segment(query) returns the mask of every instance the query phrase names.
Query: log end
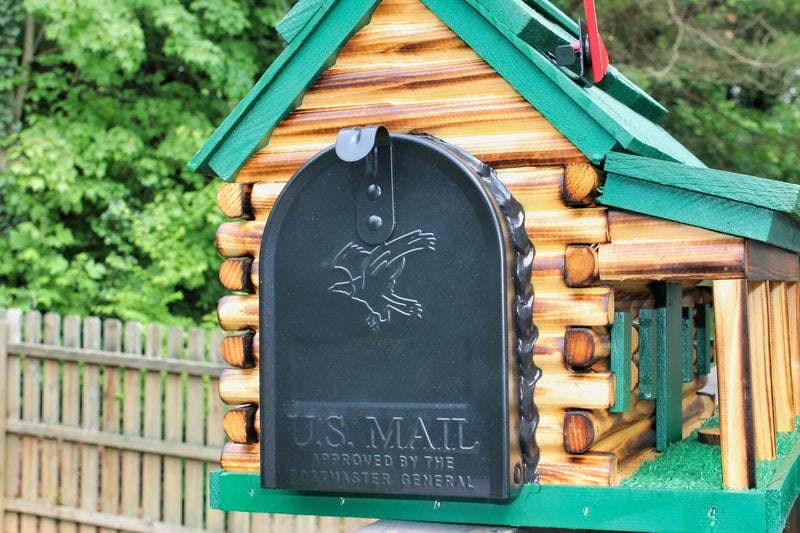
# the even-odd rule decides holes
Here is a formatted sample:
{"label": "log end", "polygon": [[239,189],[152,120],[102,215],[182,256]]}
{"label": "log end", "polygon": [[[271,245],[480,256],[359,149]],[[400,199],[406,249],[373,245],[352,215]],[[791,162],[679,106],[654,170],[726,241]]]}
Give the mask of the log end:
{"label": "log end", "polygon": [[251,207],[251,199],[252,184],[238,183],[224,183],[220,188],[217,195],[217,202],[222,213],[231,218],[239,218],[252,219],[253,215]]}
{"label": "log end", "polygon": [[573,454],[581,454],[587,451],[595,439],[594,427],[591,421],[591,417],[588,412],[579,410],[573,410],[566,413],[564,421],[564,447],[567,452]]}
{"label": "log end", "polygon": [[573,163],[566,165],[562,189],[562,197],[565,203],[569,206],[579,207],[592,205],[597,194],[602,181],[602,176],[599,170],[592,165],[587,163]]}

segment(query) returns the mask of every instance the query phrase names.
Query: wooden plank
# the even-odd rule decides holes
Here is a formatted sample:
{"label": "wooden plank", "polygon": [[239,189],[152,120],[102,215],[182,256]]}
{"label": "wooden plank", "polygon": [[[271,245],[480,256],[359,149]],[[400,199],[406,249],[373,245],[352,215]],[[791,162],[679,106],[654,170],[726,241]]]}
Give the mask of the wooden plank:
{"label": "wooden plank", "polygon": [[[122,426],[122,433],[129,438],[136,438],[141,436],[141,429],[142,415],[141,411],[142,391],[142,377],[139,369],[125,368],[122,374],[123,385]],[[125,450],[121,452],[121,487],[120,510],[123,515],[137,517],[141,506],[141,453],[137,451]],[[124,330],[124,344],[123,348],[125,353],[143,357],[143,325],[138,322],[126,322]]]}
{"label": "wooden plank", "polygon": [[747,316],[749,348],[750,375],[758,378],[751,383],[752,393],[753,426],[755,434],[755,450],[756,458],[762,460],[770,460],[775,458],[776,451],[775,434],[775,411],[773,403],[773,386],[770,359],[769,306],[768,282],[754,281],[748,283]]}
{"label": "wooden plank", "polygon": [[[624,280],[668,280],[691,279],[736,279],[746,277],[745,246],[744,238],[739,240],[683,241],[635,242],[617,243],[598,246],[597,257],[599,278],[603,281]],[[668,257],[668,261],[663,260]]]}
{"label": "wooden plank", "polygon": [[[206,445],[221,452],[225,439],[224,431],[221,431],[225,408],[218,394],[219,374],[209,376],[207,384],[206,403],[207,408],[206,415],[205,438]],[[225,514],[221,511],[211,508],[211,491],[206,491],[205,505],[206,509],[206,527],[210,529],[223,530],[225,523]],[[221,350],[225,333],[220,330],[212,330],[209,335],[209,342],[208,359],[212,364],[223,361]],[[207,476],[204,486],[209,487],[210,473],[220,468],[217,454],[217,460],[207,462]]]}
{"label": "wooden plank", "polygon": [[[41,361],[34,357],[27,357],[23,363],[22,390],[22,419],[31,422],[39,422],[41,414]],[[27,436],[21,439],[21,495],[23,499],[33,501],[39,499],[40,465],[40,448],[38,438]],[[41,313],[34,311],[29,311],[25,314],[24,333],[26,343],[41,343]],[[23,515],[20,520],[20,530],[25,531],[37,531],[39,522],[36,516]]]}
{"label": "wooden plank", "polygon": [[[161,456],[151,453],[144,453],[142,460],[142,515],[145,519],[161,521],[162,471]],[[143,437],[155,439],[162,439],[162,381],[160,372],[146,372],[144,379],[143,416]],[[155,324],[151,324],[146,327],[145,356],[150,359],[160,359],[163,349],[162,326]]]}
{"label": "wooden plank", "polygon": [[658,395],[658,389],[657,338],[657,322],[655,309],[644,308],[639,310],[639,362],[638,366],[639,370],[639,398],[646,400],[655,400]]}
{"label": "wooden plank", "polygon": [[742,280],[715,281],[713,285],[715,308],[716,345],[720,407],[719,412],[720,419],[723,484],[732,489],[755,488],[755,444],[752,423],[754,414],[751,399],[750,351],[747,340],[748,330],[748,295],[747,282]]}
{"label": "wooden plank", "polygon": [[800,263],[796,254],[757,241],[747,240],[745,252],[746,274],[747,279],[758,280],[787,281],[800,281]]}
{"label": "wooden plank", "polygon": [[738,240],[738,237],[733,237],[726,234],[682,223],[655,217],[649,215],[614,209],[609,209],[607,215],[610,239],[610,243],[619,244],[629,242],[655,242],[664,241],[673,242],[727,240]]}
{"label": "wooden plank", "polygon": [[684,383],[690,382],[694,380],[695,376],[694,361],[695,363],[694,332],[694,308],[690,307],[683,307],[681,311],[681,378]]}
{"label": "wooden plank", "polygon": [[[526,212],[525,227],[528,234],[535,246],[543,244],[608,243],[608,228],[605,208],[584,208],[582,209],[563,209],[538,212],[534,211]],[[217,251],[224,257],[231,258],[250,256],[258,257],[265,223],[259,219],[254,221],[244,221],[224,222],[219,226],[216,236]]]}
{"label": "wooden plank", "polygon": [[43,516],[49,519],[57,520],[61,526],[66,522],[77,522],[82,524],[90,530],[96,531],[98,527],[105,528],[119,528],[125,532],[136,533],[202,533],[206,531],[192,528],[187,528],[152,521],[135,517],[129,517],[100,511],[34,502],[12,497],[7,502],[8,507],[18,513]]}
{"label": "wooden plank", "polygon": [[[100,475],[100,510],[115,514],[119,513],[120,505],[120,452],[116,449],[103,447],[101,451]],[[106,366],[103,370],[102,381],[102,409],[101,430],[114,433],[119,433],[121,428],[121,405],[120,401],[121,387],[121,373],[119,368]],[[105,319],[103,325],[103,350],[113,352],[122,352],[122,323],[117,319]],[[112,533],[115,529],[101,529],[101,533]]]}
{"label": "wooden plank", "polygon": [[[6,374],[7,379],[0,394],[3,394],[7,409],[1,414],[9,420],[19,420],[21,415],[21,365],[19,356],[8,354]],[[3,461],[5,482],[2,489],[6,498],[19,497],[20,475],[20,449],[21,443],[19,438],[15,436],[5,436],[6,453],[1,460]],[[6,314],[6,321],[8,325],[8,332],[7,345],[21,340],[22,312],[18,309],[9,309]],[[5,531],[18,531],[19,525],[19,515],[6,511],[4,521]]]}
{"label": "wooden plank", "polygon": [[603,205],[624,209],[759,241],[800,254],[800,222],[786,214],[728,199],[705,195],[701,193],[669,187],[647,181],[627,177],[607,172],[603,193],[599,200]]}
{"label": "wooden plank", "polygon": [[175,458],[179,460],[186,458],[205,461],[218,459],[218,449],[214,447],[201,446],[178,442],[169,442],[162,439],[143,437],[136,437],[99,431],[88,432],[78,428],[56,425],[49,425],[42,422],[33,422],[17,420],[7,422],[8,432],[18,435],[59,439],[84,445],[107,447],[123,450],[138,451],[142,453]]}
{"label": "wooden plank", "polygon": [[700,167],[688,167],[676,163],[645,158],[632,155],[612,152],[607,158],[604,167],[606,171],[640,179],[679,189],[683,189],[784,213],[800,218],[800,186],[791,183]]}
{"label": "wooden plank", "polygon": [[773,405],[775,420],[775,431],[781,433],[795,431],[794,409],[792,391],[789,330],[787,312],[787,301],[788,297],[786,283],[780,282],[768,282],[769,298],[770,365],[772,381]]}
{"label": "wooden plank", "polygon": [[618,485],[616,456],[612,453],[600,452],[588,452],[579,455],[548,453],[541,456],[538,469],[539,473],[539,479],[542,484],[563,484],[593,486],[614,486]]}
{"label": "wooden plank", "polygon": [[[186,378],[185,435],[185,443],[202,447],[205,441],[205,389],[204,378],[191,376]],[[190,527],[201,528],[203,524],[203,515],[205,484],[205,467],[202,461],[187,460],[185,466],[184,524]],[[190,361],[205,361],[206,355],[206,331],[200,328],[191,328],[188,332],[187,355]]]}
{"label": "wooden plank", "polygon": [[[98,446],[85,445],[81,447],[80,508],[87,511],[96,511],[98,507],[100,468],[100,456]],[[100,411],[101,399],[100,370],[98,364],[86,363],[83,368],[83,387],[81,407],[81,417],[83,429],[89,431],[98,431],[100,427]],[[99,350],[101,346],[101,335],[102,323],[98,317],[86,317],[83,323],[83,348],[93,350]],[[96,528],[86,524],[80,524],[78,530],[82,533],[97,532]]]}
{"label": "wooden plank", "polygon": [[540,409],[569,408],[600,409],[607,409],[613,404],[615,396],[614,377],[611,372],[603,372],[581,373],[572,372],[557,374],[549,373],[543,375],[537,383],[534,393],[534,402]]}
{"label": "wooden plank", "polygon": [[[59,503],[67,507],[78,508],[79,499],[80,459],[80,447],[77,443],[61,442],[58,448],[61,470],[59,490]],[[80,428],[80,369],[78,363],[65,361],[62,366],[62,380],[61,399],[62,413],[61,422],[64,427],[75,428]],[[81,318],[75,315],[67,315],[63,321],[63,347],[79,348],[81,340]],[[76,523],[62,521],[59,525],[61,533],[75,533],[78,527]]]}
{"label": "wooden plank", "polygon": [[[61,366],[57,361],[47,360],[42,363],[42,419],[43,423],[59,424],[61,416]],[[40,500],[49,504],[56,504],[59,495],[58,488],[60,466],[59,462],[58,443],[51,439],[43,439],[41,443],[41,491]],[[44,318],[44,344],[51,345],[59,345],[61,341],[61,316],[55,313],[45,313]],[[55,533],[57,526],[54,520],[47,518],[40,518],[39,533]]]}
{"label": "wooden plank", "polygon": [[111,353],[97,349],[81,349],[25,343],[13,343],[8,346],[11,353],[26,353],[38,358],[43,359],[90,363],[96,365],[115,367],[127,367],[158,372],[185,373],[191,375],[201,377],[219,372],[225,365],[220,363],[194,362],[183,360],[143,358],[123,353]]}
{"label": "wooden plank", "polygon": [[257,404],[260,402],[259,395],[259,372],[257,368],[249,369],[237,369],[231,368],[223,371],[219,382],[219,397],[225,404],[232,405]]}
{"label": "wooden plank", "polygon": [[[165,377],[164,390],[164,439],[169,442],[183,442],[184,436],[183,427],[184,405],[184,394],[181,374],[170,373]],[[163,522],[178,525],[182,524],[183,498],[184,483],[182,461],[176,458],[165,457],[163,469],[164,474],[163,483],[164,491],[162,495],[163,511]],[[167,329],[167,350],[166,357],[173,359],[183,359],[184,349],[183,328],[173,326]]]}
{"label": "wooden plank", "polygon": [[626,311],[615,312],[614,322],[611,327],[610,336],[611,340],[610,369],[614,373],[615,383],[615,397],[614,402],[609,411],[617,414],[631,410],[631,377],[632,355],[631,343],[632,329],[632,320],[631,313]]}
{"label": "wooden plank", "polygon": [[674,283],[661,283],[655,288],[656,299],[657,338],[656,342],[658,375],[657,385],[658,393],[656,400],[656,421],[657,449],[662,452],[668,444],[679,441],[682,437],[681,395],[681,330],[682,286]]}
{"label": "wooden plank", "polygon": [[800,284],[796,283],[787,283],[787,317],[789,333],[789,343],[792,379],[792,392],[795,415],[800,415]]}

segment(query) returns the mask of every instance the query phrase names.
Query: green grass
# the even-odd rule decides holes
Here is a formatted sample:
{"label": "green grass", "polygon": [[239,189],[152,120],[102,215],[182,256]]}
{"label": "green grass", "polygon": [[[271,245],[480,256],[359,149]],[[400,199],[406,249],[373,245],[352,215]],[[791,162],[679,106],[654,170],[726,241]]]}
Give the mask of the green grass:
{"label": "green grass", "polygon": [[[723,490],[721,468],[720,447],[703,444],[697,440],[697,430],[689,438],[671,445],[661,454],[653,460],[644,462],[632,476],[621,481],[619,486],[646,488],[666,488],[704,490]],[[800,431],[795,432],[778,434],[776,439],[777,457],[774,461],[757,461],[757,487],[766,487],[774,476],[779,465],[800,438]],[[702,428],[720,426],[716,415],[703,424]],[[796,421],[796,427],[800,429],[800,417]]]}

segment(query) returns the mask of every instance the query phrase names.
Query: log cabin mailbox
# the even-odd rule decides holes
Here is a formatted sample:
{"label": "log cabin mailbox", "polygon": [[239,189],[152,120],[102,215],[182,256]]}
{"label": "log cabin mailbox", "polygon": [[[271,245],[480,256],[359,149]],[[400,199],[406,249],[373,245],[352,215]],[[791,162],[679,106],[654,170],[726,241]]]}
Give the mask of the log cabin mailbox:
{"label": "log cabin mailbox", "polygon": [[[298,171],[274,205],[261,245],[259,308],[261,340],[261,486],[311,491],[508,499],[518,492],[523,480],[518,399],[520,394],[519,365],[526,360],[530,398],[534,381],[531,270],[533,250],[524,228],[522,209],[488,167],[433,138],[392,135],[383,127],[342,129],[335,146],[321,152]],[[531,447],[534,421],[532,415],[522,428]]]}
{"label": "log cabin mailbox", "polygon": [[[800,490],[800,452],[794,419],[800,412],[800,186],[707,168],[658,125],[667,111],[610,65],[605,75],[591,63],[597,25],[581,27],[545,0],[302,0],[277,27],[288,46],[189,164],[196,172],[223,178],[217,203],[229,218],[217,232],[221,282],[232,292],[218,303],[219,324],[229,332],[221,351],[230,366],[219,379],[220,398],[233,407],[225,415],[221,469],[211,474],[211,505],[225,510],[366,517],[561,528],[678,532],[779,532]],[[720,448],[699,443],[691,433],[716,413],[719,420]],[[704,389],[714,368],[719,379],[718,408]],[[776,471],[756,479],[757,459]],[[703,489],[675,482],[702,476]]]}

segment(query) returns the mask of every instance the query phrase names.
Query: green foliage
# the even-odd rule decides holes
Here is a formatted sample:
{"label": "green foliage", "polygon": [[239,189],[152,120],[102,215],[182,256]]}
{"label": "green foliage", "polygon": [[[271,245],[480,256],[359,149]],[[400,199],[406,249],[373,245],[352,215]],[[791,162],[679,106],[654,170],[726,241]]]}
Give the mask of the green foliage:
{"label": "green foliage", "polygon": [[15,306],[70,313],[112,315],[125,319],[187,325],[214,321],[213,311],[223,291],[216,276],[220,261],[214,249],[215,230],[223,218],[216,207],[215,196],[219,184],[190,172],[184,165],[275,56],[279,43],[273,28],[287,8],[282,0],[117,0],[111,3],[100,0],[0,0],[0,127],[5,137],[0,143],[0,291],[0,306]]}
{"label": "green foliage", "polygon": [[[710,167],[800,183],[800,96],[800,28],[797,23],[800,13],[800,3],[787,0],[598,0],[596,4],[600,28],[606,42],[611,62],[671,111],[663,126]],[[583,18],[581,1],[562,2],[576,18]]]}

